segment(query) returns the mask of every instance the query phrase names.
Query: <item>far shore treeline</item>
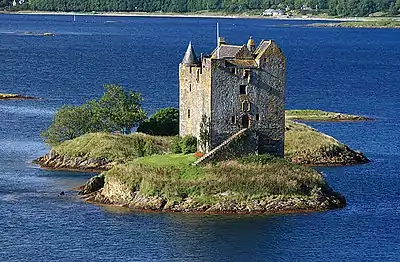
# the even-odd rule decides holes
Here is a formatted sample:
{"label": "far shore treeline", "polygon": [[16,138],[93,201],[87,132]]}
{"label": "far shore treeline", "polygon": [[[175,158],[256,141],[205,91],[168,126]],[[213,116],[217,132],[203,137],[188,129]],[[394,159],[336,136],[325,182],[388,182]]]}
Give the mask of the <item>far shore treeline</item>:
{"label": "far shore treeline", "polygon": [[90,12],[94,11],[99,12],[175,12],[179,13],[204,11],[209,12],[243,13],[256,14],[260,14],[264,10],[269,8],[285,10],[287,8],[302,13],[312,13],[317,14],[328,13],[329,15],[342,17],[351,16],[367,16],[373,13],[382,12],[390,16],[397,15],[400,11],[400,0],[238,0],[156,0],[152,1],[138,0],[89,0],[85,1],[77,0],[28,0],[27,3],[13,7],[13,0],[0,0],[0,8],[26,9],[36,11],[67,11]]}

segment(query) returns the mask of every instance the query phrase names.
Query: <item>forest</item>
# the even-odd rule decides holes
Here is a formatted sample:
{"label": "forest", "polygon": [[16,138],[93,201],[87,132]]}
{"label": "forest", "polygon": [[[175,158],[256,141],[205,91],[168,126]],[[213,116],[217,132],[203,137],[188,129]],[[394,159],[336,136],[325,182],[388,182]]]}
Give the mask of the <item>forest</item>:
{"label": "forest", "polygon": [[173,12],[181,13],[206,11],[204,12],[220,12],[236,14],[244,13],[257,14],[261,14],[263,10],[271,8],[274,9],[291,10],[300,13],[308,13],[319,14],[326,13],[332,16],[344,17],[353,16],[367,16],[373,13],[381,12],[389,16],[393,16],[398,14],[400,10],[400,0],[154,0],[150,1],[146,0],[26,0],[30,2],[24,3],[17,1],[17,5],[13,7],[13,0],[0,0],[0,9],[25,9],[39,11],[68,11],[91,12]]}

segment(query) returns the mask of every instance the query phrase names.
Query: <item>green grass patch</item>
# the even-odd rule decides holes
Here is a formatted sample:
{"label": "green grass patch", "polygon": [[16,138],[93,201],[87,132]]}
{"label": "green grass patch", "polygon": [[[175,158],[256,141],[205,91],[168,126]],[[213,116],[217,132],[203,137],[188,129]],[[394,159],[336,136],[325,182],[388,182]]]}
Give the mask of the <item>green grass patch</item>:
{"label": "green grass patch", "polygon": [[128,135],[104,133],[89,133],[71,140],[66,141],[52,148],[54,150],[60,154],[75,157],[83,157],[100,159],[104,159],[110,161],[124,162],[148,155],[161,154],[168,153],[170,150],[172,137],[166,137],[152,136],[140,133],[135,133]]}
{"label": "green grass patch", "polygon": [[328,151],[341,150],[346,150],[345,145],[339,142],[333,138],[323,134],[312,128],[304,124],[301,124],[290,121],[286,121],[285,142],[285,157],[289,159],[296,157],[303,157],[318,156],[324,154]]}
{"label": "green grass patch", "polygon": [[400,27],[400,21],[394,20],[373,20],[369,21],[362,21],[346,22],[342,22],[341,21],[340,26],[347,27],[384,27],[391,28]]}
{"label": "green grass patch", "polygon": [[334,112],[330,112],[319,110],[286,110],[285,113],[286,119],[299,120],[320,121],[342,121],[363,120],[367,120],[367,118],[362,116],[353,115]]}
{"label": "green grass patch", "polygon": [[209,203],[217,199],[219,194],[223,193],[226,197],[238,200],[246,200],[259,198],[264,196],[281,195],[289,196],[296,195],[308,196],[312,189],[317,187],[326,188],[326,183],[320,174],[312,169],[293,164],[283,159],[276,159],[269,156],[261,156],[221,162],[213,165],[195,166],[190,165],[194,160],[192,155],[174,155],[154,156],[141,158],[123,165],[119,165],[106,172],[107,177],[117,179],[134,191],[138,191],[147,196],[158,196],[168,199],[180,199],[188,197]]}

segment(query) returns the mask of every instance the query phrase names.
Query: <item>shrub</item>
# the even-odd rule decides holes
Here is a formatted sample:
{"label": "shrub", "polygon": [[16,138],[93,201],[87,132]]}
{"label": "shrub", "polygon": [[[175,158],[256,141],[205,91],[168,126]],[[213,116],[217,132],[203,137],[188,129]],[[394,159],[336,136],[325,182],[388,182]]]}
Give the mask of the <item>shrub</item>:
{"label": "shrub", "polygon": [[172,153],[173,153],[177,154],[182,153],[181,142],[182,138],[179,136],[175,136],[172,141],[171,145],[171,149]]}
{"label": "shrub", "polygon": [[182,139],[180,145],[181,145],[181,149],[182,153],[186,154],[191,153],[195,153],[197,150],[197,138],[193,136],[189,135],[182,137]]}
{"label": "shrub", "polygon": [[161,109],[154,114],[148,119],[141,123],[136,131],[152,135],[171,136],[177,135],[179,132],[179,110],[174,108],[168,107],[170,108],[165,108]]}

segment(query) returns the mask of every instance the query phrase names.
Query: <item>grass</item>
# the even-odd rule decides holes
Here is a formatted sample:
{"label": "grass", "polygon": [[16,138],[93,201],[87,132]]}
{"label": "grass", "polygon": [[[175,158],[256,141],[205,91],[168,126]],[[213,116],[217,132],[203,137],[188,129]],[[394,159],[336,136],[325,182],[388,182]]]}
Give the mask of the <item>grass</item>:
{"label": "grass", "polygon": [[400,28],[400,22],[399,20],[389,19],[377,19],[373,20],[353,21],[338,22],[330,23],[316,23],[310,24],[310,26],[315,27],[337,27],[358,28]]}
{"label": "grass", "polygon": [[342,22],[341,21],[340,26],[347,27],[384,27],[391,28],[400,27],[400,21],[392,20],[376,20],[372,21],[364,21],[346,22]]}
{"label": "grass", "polygon": [[139,157],[156,154],[164,154],[170,151],[172,137],[166,137],[152,136],[140,133],[135,133],[128,135],[104,133],[90,133],[71,140],[66,141],[61,144],[54,147],[52,149],[61,154],[73,157],[83,157],[100,159],[104,159],[110,161],[124,162],[135,159]]}
{"label": "grass", "polygon": [[158,196],[169,200],[190,197],[199,201],[211,202],[217,199],[218,194],[223,193],[235,200],[246,200],[278,195],[285,196],[301,195],[306,196],[310,194],[313,189],[318,187],[323,188],[327,186],[325,181],[319,173],[311,169],[293,164],[283,159],[261,156],[221,162],[214,165],[198,166],[189,165],[196,159],[191,155],[171,155],[155,156],[140,158],[123,165],[119,165],[106,172],[107,179],[117,179],[133,191],[137,191],[146,196]]}
{"label": "grass", "polygon": [[[178,157],[178,155],[171,155],[163,156],[163,154],[170,153],[173,137],[152,136],[139,133],[135,133],[127,135],[104,133],[90,133],[66,142],[51,148],[60,154],[75,157],[80,157],[100,159],[106,160],[110,162],[124,163],[134,160],[139,164],[167,166],[165,165],[176,166],[187,165],[191,162],[195,162],[195,157],[190,155],[183,157]],[[285,144],[285,157],[290,160],[294,158],[314,158],[323,155],[328,151],[346,150],[345,145],[332,138],[321,133],[310,127],[303,124],[293,122],[288,120],[286,121]],[[320,111],[315,111],[307,110],[307,112],[303,111],[299,112],[309,115]],[[149,159],[143,156],[151,156]],[[157,154],[161,156],[153,156]]]}
{"label": "grass", "polygon": [[289,159],[296,157],[302,157],[306,158],[312,156],[316,156],[323,155],[326,151],[341,150],[346,150],[345,145],[339,142],[335,139],[326,135],[325,135],[306,125],[297,123],[290,121],[286,121],[285,144],[285,157]]}
{"label": "grass", "polygon": [[331,121],[346,120],[367,120],[367,118],[360,116],[338,113],[334,112],[330,112],[319,110],[286,110],[285,113],[286,119],[300,120],[319,121]]}

